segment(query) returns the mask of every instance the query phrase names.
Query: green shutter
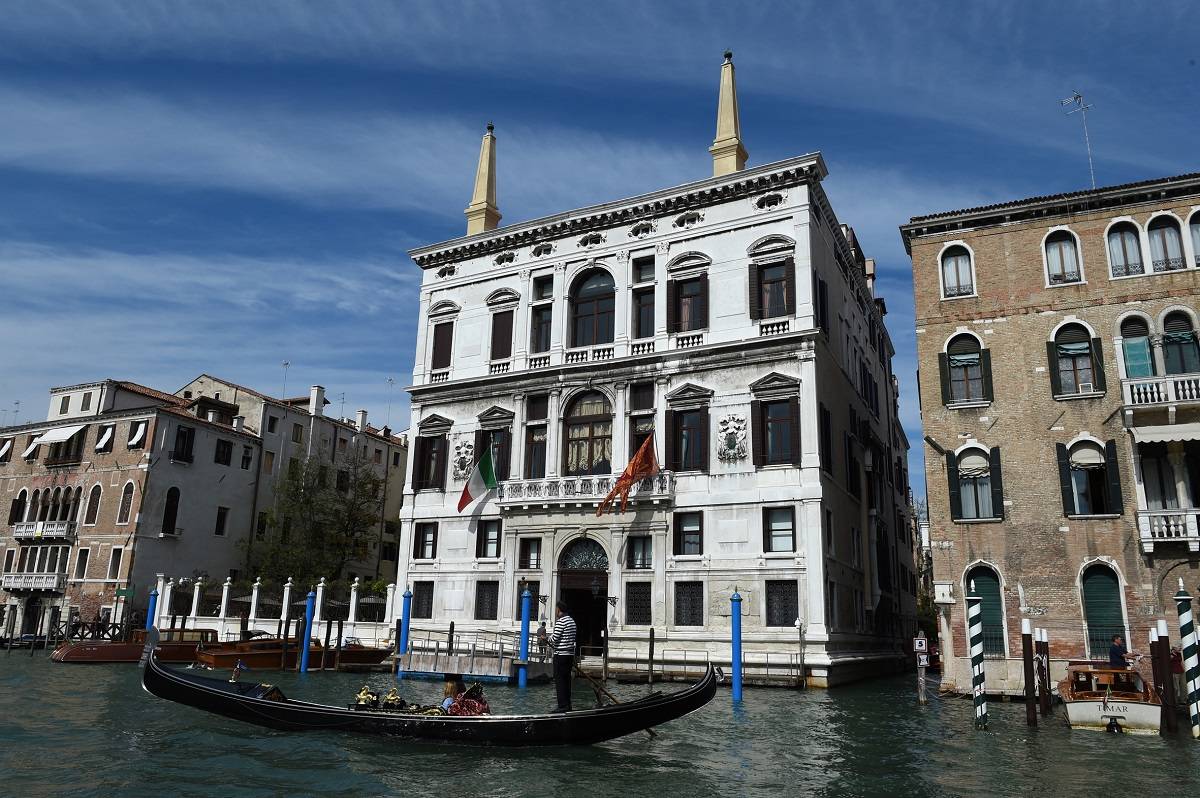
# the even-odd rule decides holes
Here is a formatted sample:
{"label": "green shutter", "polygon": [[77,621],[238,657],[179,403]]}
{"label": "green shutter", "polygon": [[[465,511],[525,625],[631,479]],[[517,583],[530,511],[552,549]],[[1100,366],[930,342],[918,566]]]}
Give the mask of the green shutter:
{"label": "green shutter", "polygon": [[981,609],[985,654],[1004,654],[1005,650],[1003,613],[999,577],[990,567],[976,567],[969,572],[966,587],[969,596],[973,582],[976,595],[982,598]]}
{"label": "green shutter", "polygon": [[1094,389],[1101,392],[1106,391],[1106,382],[1104,366],[1103,351],[1101,339],[1097,337],[1091,339],[1092,356],[1093,364],[1093,385]]}
{"label": "green shutter", "polygon": [[983,384],[983,392],[984,398],[988,401],[994,401],[994,393],[992,377],[990,350],[985,348],[980,351],[981,365],[981,373]]}
{"label": "green shutter", "polygon": [[1056,344],[1053,340],[1046,343],[1049,374],[1052,388],[1052,393],[1056,396],[1062,394],[1061,377],[1059,369]]}
{"label": "green shutter", "polygon": [[1056,456],[1058,468],[1063,512],[1065,516],[1075,515],[1074,494],[1067,447],[1061,443],[1056,443]]}
{"label": "green shutter", "polygon": [[1116,634],[1124,635],[1124,628],[1121,597],[1119,583],[1116,575],[1110,567],[1103,565],[1093,565],[1086,570],[1082,579],[1082,587],[1085,619],[1087,623],[1089,651],[1090,657],[1094,659],[1106,659],[1112,636]]}
{"label": "green shutter", "polygon": [[1108,509],[1110,513],[1123,514],[1123,497],[1120,478],[1120,474],[1115,440],[1108,440],[1105,446],[1106,469],[1108,496],[1109,505]]}
{"label": "green shutter", "polygon": [[942,403],[947,406],[951,401],[951,383],[948,360],[948,355],[945,353],[939,353],[938,355]]}

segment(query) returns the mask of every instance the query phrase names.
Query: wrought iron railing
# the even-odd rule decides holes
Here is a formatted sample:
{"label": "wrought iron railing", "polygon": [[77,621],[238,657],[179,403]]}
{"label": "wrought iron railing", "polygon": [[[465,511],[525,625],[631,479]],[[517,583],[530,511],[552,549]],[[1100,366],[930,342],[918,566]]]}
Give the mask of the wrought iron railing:
{"label": "wrought iron railing", "polygon": [[1153,271],[1158,273],[1186,269],[1186,263],[1184,258],[1180,257],[1156,259],[1152,262]]}

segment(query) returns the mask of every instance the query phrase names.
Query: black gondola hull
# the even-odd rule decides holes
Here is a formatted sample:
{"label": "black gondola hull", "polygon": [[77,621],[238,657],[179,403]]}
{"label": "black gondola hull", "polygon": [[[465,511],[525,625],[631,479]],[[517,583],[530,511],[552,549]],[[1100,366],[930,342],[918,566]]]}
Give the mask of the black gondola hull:
{"label": "black gondola hull", "polygon": [[142,680],[144,690],[161,698],[262,727],[286,731],[339,731],[394,736],[417,740],[480,745],[515,746],[584,745],[622,737],[681,717],[707,704],[715,694],[717,679],[711,664],[700,681],[679,692],[654,695],[632,702],[558,714],[513,716],[493,715],[473,717],[408,715],[396,712],[364,711],[286,699],[276,700],[256,696],[260,686],[249,682],[232,683],[162,666],[152,652],[159,636],[154,629],[148,637],[143,661]]}

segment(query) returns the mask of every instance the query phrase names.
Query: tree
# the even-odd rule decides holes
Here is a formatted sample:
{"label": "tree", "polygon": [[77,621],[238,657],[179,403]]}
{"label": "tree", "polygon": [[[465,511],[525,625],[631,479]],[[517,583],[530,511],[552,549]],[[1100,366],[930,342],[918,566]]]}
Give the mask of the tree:
{"label": "tree", "polygon": [[317,458],[291,461],[284,477],[277,486],[275,506],[269,511],[266,538],[254,540],[247,550],[247,564],[251,572],[270,580],[283,581],[291,576],[297,585],[315,584],[322,576],[331,581],[338,578],[348,562],[365,557],[378,526],[382,507],[383,479],[366,459],[356,454],[333,463]]}

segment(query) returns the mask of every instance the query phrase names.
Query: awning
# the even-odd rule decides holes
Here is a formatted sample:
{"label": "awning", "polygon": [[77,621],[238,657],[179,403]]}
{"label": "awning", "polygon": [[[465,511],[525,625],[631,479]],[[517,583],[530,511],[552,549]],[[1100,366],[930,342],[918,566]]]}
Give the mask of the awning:
{"label": "awning", "polygon": [[137,425],[137,432],[128,440],[128,446],[135,446],[141,442],[146,430],[146,421],[141,421],[136,423]]}
{"label": "awning", "polygon": [[1187,423],[1174,425],[1134,427],[1132,430],[1136,441],[1142,443],[1200,440],[1200,423]]}
{"label": "awning", "polygon": [[33,441],[37,444],[48,444],[64,442],[68,440],[88,425],[85,424],[53,428],[44,433]]}
{"label": "awning", "polygon": [[0,459],[7,455],[12,446],[12,438],[3,441],[3,443],[0,443]]}
{"label": "awning", "polygon": [[26,450],[25,449],[21,457],[28,459],[34,452],[38,447],[38,443],[36,439],[30,443]]}
{"label": "awning", "polygon": [[102,451],[109,442],[113,435],[115,427],[111,425],[105,428],[100,438],[95,445],[95,451]]}

